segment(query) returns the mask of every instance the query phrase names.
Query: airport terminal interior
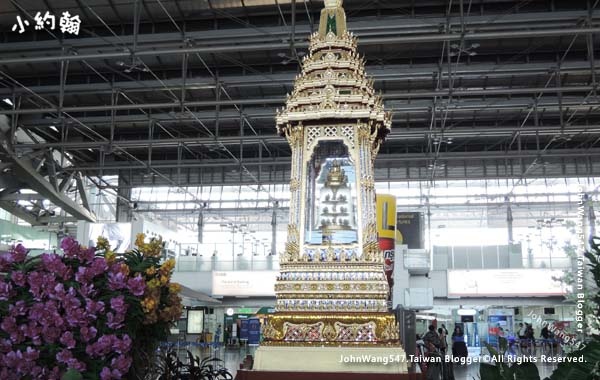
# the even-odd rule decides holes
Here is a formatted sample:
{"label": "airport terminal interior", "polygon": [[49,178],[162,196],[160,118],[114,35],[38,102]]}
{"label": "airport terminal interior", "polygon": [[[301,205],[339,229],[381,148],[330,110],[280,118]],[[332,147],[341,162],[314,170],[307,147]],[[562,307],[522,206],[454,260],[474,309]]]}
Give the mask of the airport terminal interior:
{"label": "airport terminal interior", "polygon": [[[160,341],[186,363],[186,349],[202,358],[213,356],[238,379],[254,379],[252,371],[303,372],[290,362],[303,349],[305,371],[383,373],[428,372],[417,359],[428,354],[428,330],[441,331],[446,347],[435,347],[463,360],[449,364],[457,380],[482,379],[479,359],[507,342],[507,355],[562,357],[575,349],[572,343],[584,341],[577,281],[584,275],[583,252],[592,249],[600,187],[600,99],[595,55],[600,55],[600,1],[591,0],[43,0],[0,1],[0,252],[6,255],[22,244],[33,258],[47,253],[70,254],[64,240],[101,248],[100,235],[110,244],[108,263],[147,242],[162,240],[155,256],[171,270],[183,307]],[[324,364],[309,355],[344,355],[346,349],[400,357],[403,365],[362,367]],[[0,339],[9,339],[8,308],[0,288]],[[541,360],[535,362],[542,377],[551,375],[558,363]],[[58,358],[60,370],[92,371]],[[436,379],[449,379],[446,366]],[[0,356],[12,350],[0,345]],[[9,268],[0,259],[0,273]]]}

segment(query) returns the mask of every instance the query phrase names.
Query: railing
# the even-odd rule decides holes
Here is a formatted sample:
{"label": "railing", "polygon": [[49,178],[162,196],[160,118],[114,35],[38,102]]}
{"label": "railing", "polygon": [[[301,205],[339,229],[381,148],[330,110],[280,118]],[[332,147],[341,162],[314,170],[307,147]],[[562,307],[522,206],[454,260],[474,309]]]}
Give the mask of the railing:
{"label": "railing", "polygon": [[561,257],[551,256],[553,257],[547,256],[549,257],[534,257],[530,258],[526,257],[523,258],[523,268],[548,269],[568,269],[572,267],[572,263],[570,258],[566,257]]}
{"label": "railing", "polygon": [[191,257],[181,256],[176,259],[176,264],[175,271],[184,272],[199,272],[222,271],[266,271],[279,270],[279,259],[275,256],[271,256],[251,259],[243,258],[234,261],[210,257]]}
{"label": "railing", "polygon": [[[255,258],[240,258],[235,260],[231,260],[209,257],[180,256],[176,258],[176,271],[184,272],[201,271],[199,272],[222,271],[246,271],[279,270],[279,258],[276,256],[271,256]],[[522,268],[549,269],[567,269],[571,268],[571,259],[563,257],[535,257],[530,259],[525,256],[522,260]],[[430,268],[430,256],[428,252],[416,252],[412,251],[404,254],[404,267],[412,274],[423,274],[429,272]],[[497,268],[482,268],[480,267],[476,269],[499,269]],[[509,267],[500,269],[511,269]]]}
{"label": "railing", "polygon": [[544,256],[528,253],[521,244],[508,245],[470,246],[433,246],[433,268],[437,270],[454,269],[514,269],[518,268],[539,269],[570,269],[572,265],[571,259],[567,257],[561,252],[544,252]]}
{"label": "railing", "polygon": [[[553,356],[565,356],[570,351],[571,347],[563,342],[563,340],[556,338],[542,339],[544,338],[536,339],[520,339],[513,337],[507,337],[507,350],[505,355],[510,356],[520,355],[521,356],[526,355],[535,357],[540,355]],[[488,342],[494,347],[499,350],[499,344],[497,338],[492,342],[490,342],[490,337],[488,337]]]}

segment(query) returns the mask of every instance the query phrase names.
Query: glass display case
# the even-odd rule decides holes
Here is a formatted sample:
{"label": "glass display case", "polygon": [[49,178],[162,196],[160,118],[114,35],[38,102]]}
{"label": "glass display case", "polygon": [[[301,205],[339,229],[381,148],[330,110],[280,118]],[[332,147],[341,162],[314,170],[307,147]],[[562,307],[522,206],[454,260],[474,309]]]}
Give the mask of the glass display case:
{"label": "glass display case", "polygon": [[306,193],[309,207],[305,219],[305,244],[349,244],[358,242],[358,229],[356,203],[356,173],[355,164],[351,159],[344,144],[340,141],[326,141],[320,143],[316,146],[312,156],[307,165]]}

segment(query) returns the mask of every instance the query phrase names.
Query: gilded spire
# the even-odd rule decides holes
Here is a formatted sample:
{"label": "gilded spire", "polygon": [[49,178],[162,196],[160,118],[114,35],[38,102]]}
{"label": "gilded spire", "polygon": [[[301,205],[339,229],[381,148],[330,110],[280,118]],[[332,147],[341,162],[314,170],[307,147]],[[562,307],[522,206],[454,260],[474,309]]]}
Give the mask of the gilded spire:
{"label": "gilded spire", "polygon": [[366,75],[364,59],[357,53],[357,38],[347,30],[345,12],[342,6],[342,0],[325,0],[320,19],[319,30],[310,37],[309,54],[302,59],[302,70],[296,78],[293,90],[287,98],[285,108],[277,112],[276,122],[279,133],[285,135],[285,130],[298,121],[309,123],[327,119],[334,119],[347,121],[358,120],[371,122],[378,135],[382,140],[391,128],[391,115],[384,110],[383,103],[373,88],[373,81]]}

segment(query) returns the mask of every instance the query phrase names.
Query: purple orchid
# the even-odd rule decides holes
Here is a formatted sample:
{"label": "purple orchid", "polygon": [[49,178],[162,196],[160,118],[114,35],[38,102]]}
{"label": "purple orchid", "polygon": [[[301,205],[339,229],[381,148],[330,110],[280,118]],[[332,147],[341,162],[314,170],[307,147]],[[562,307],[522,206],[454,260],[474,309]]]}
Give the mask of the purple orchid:
{"label": "purple orchid", "polygon": [[146,286],[145,282],[141,275],[138,274],[136,277],[132,278],[127,281],[127,286],[131,293],[136,296],[142,296],[144,293]]}

